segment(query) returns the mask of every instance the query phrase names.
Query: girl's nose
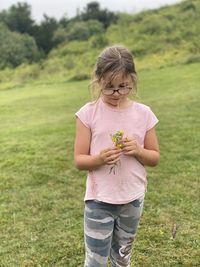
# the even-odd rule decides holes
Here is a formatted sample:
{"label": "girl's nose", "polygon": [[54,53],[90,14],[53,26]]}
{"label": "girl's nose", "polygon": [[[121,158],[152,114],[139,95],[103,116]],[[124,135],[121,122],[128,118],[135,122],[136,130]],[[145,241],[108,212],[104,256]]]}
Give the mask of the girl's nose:
{"label": "girl's nose", "polygon": [[118,91],[114,91],[114,94],[112,95],[116,96],[120,95]]}

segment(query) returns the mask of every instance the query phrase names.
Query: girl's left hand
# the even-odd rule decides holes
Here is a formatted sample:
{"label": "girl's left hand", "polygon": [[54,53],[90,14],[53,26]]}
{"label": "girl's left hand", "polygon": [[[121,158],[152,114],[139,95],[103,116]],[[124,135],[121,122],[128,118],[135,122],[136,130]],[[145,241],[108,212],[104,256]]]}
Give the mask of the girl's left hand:
{"label": "girl's left hand", "polygon": [[128,137],[123,140],[123,144],[124,146],[122,150],[124,155],[140,156],[139,155],[141,154],[142,150],[142,149],[141,145],[137,142],[135,138],[130,138]]}

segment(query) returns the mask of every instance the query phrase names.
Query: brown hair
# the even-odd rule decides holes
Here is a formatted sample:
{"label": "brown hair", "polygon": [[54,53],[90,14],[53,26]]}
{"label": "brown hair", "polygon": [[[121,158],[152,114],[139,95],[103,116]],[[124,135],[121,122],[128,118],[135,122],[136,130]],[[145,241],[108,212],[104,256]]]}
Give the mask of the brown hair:
{"label": "brown hair", "polygon": [[107,77],[105,78],[110,79],[106,82],[109,83],[118,75],[121,74],[124,76],[130,75],[132,79],[135,91],[136,91],[137,87],[136,88],[137,80],[137,76],[132,54],[130,52],[127,48],[121,45],[116,45],[109,47],[105,48],[99,56],[96,63],[94,70],[93,76],[91,81],[90,86],[92,98],[97,99],[100,97],[101,91],[99,87],[101,81],[105,76],[105,75],[109,73],[109,78]]}

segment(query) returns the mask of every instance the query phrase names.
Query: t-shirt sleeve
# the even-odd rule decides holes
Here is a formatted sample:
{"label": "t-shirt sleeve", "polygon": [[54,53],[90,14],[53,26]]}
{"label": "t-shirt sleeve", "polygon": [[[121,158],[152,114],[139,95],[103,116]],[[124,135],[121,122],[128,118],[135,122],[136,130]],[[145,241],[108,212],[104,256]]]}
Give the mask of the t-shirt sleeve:
{"label": "t-shirt sleeve", "polygon": [[91,116],[89,115],[90,111],[90,106],[91,105],[87,104],[85,105],[78,110],[75,114],[76,117],[80,119],[80,120],[87,128],[91,128]]}
{"label": "t-shirt sleeve", "polygon": [[159,120],[158,119],[149,107],[148,109],[148,114],[147,121],[147,125],[146,129],[147,131],[151,129],[157,124]]}

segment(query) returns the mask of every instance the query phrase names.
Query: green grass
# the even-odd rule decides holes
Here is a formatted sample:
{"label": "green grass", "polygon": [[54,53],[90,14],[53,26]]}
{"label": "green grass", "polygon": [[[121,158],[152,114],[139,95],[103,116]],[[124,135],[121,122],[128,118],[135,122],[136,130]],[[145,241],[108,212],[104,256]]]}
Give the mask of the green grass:
{"label": "green grass", "polygon": [[[73,147],[75,127],[74,114],[89,98],[87,87],[87,82],[64,82],[57,83],[53,81],[46,83],[36,82],[25,85],[0,91],[0,191],[0,266],[5,267],[36,267],[59,266],[74,267],[83,266],[84,256],[83,227],[83,200],[85,189],[85,179],[86,173],[77,171],[73,165]],[[165,68],[158,70],[144,71],[139,74],[139,89],[140,101],[150,105],[160,120],[157,129],[161,152],[161,160],[159,166],[155,168],[148,168],[148,191],[146,195],[145,206],[132,257],[132,266],[141,267],[194,267],[200,265],[199,210],[199,180],[200,166],[199,147],[200,143],[199,90],[200,77],[199,72],[200,64],[193,64]],[[174,240],[172,236],[172,227],[177,224],[177,232]]]}

